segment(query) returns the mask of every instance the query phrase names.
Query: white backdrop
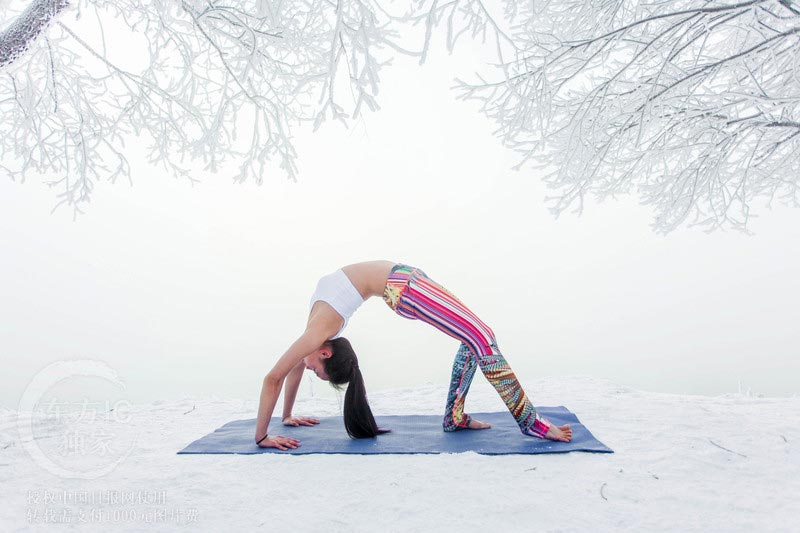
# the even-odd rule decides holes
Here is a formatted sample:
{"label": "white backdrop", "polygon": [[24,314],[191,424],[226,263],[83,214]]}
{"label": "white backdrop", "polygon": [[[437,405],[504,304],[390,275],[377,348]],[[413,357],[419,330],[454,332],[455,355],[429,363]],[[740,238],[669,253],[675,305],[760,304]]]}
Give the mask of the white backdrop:
{"label": "white backdrop", "polygon": [[[455,293],[492,326],[511,365],[524,382],[563,375],[589,375],[652,391],[717,394],[744,389],[773,396],[800,393],[797,304],[800,293],[800,211],[781,207],[752,220],[753,238],[730,232],[709,234],[684,229],[663,238],[649,229],[651,213],[631,198],[599,205],[590,202],[584,215],[552,219],[542,199],[548,193],[533,170],[512,171],[516,159],[491,136],[492,125],[469,103],[457,102],[449,89],[453,77],[470,75],[472,50],[465,46],[455,58],[438,50],[423,67],[402,58],[383,73],[379,112],[369,114],[350,130],[329,123],[316,133],[296,130],[300,164],[299,183],[287,182],[279,172],[264,177],[264,186],[232,184],[224,175],[211,176],[193,187],[143,163],[143,147],[128,143],[134,183],[99,184],[87,214],[74,221],[68,207],[51,214],[53,192],[33,179],[22,185],[0,178],[0,358],[0,405],[13,409],[32,375],[52,361],[77,358],[101,359],[117,371],[127,385],[127,395],[138,402],[192,395],[257,398],[262,377],[305,326],[308,299],[318,278],[343,265],[368,259],[388,259],[417,265]],[[457,343],[426,325],[401,319],[376,299],[359,309],[346,332],[360,355],[369,391],[447,381]],[[307,383],[321,394],[327,386]]]}

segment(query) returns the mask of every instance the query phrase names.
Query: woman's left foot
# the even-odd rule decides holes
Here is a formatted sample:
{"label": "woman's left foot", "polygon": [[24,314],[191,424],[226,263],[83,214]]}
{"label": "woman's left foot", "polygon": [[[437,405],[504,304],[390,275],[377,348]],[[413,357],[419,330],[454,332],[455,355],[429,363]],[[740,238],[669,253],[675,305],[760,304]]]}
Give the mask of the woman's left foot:
{"label": "woman's left foot", "polygon": [[479,421],[473,418],[472,418],[469,423],[468,425],[468,429],[486,429],[491,428],[491,425],[487,423]]}
{"label": "woman's left foot", "polygon": [[570,442],[572,438],[572,431],[569,425],[567,424],[560,426],[556,426],[553,424],[551,424],[545,436],[546,439],[556,441]]}

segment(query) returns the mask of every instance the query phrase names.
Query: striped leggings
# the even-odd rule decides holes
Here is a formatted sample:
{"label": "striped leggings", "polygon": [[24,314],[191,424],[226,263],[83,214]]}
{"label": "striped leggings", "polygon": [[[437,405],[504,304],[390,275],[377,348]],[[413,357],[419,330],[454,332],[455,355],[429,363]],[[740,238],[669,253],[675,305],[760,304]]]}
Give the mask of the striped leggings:
{"label": "striped leggings", "polygon": [[445,431],[454,431],[467,428],[471,417],[463,412],[466,396],[477,366],[500,395],[524,434],[541,438],[547,433],[550,423],[539,415],[527,397],[515,375],[499,350],[492,330],[450,292],[432,280],[421,270],[407,265],[399,264],[394,267],[389,276],[384,293],[384,299],[391,309],[405,318],[422,320],[461,342],[454,361],[443,426]]}

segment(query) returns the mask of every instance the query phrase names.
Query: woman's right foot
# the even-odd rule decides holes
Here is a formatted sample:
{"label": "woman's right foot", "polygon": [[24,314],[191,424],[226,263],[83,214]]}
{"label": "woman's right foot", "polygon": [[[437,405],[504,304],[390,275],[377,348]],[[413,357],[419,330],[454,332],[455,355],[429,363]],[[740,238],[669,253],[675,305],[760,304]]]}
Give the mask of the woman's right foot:
{"label": "woman's right foot", "polygon": [[472,418],[469,423],[467,427],[469,428],[467,429],[487,429],[491,428],[491,425],[487,423],[476,420],[476,419]]}
{"label": "woman's right foot", "polygon": [[466,425],[457,425],[451,422],[449,424],[447,420],[443,423],[444,431],[447,432],[453,432],[463,430],[474,430],[487,429],[492,428],[490,424],[475,419],[466,415],[464,416],[470,418]]}
{"label": "woman's right foot", "polygon": [[556,441],[570,442],[572,437],[572,431],[569,425],[567,424],[558,427],[553,424],[551,424],[548,431],[545,436],[546,439]]}

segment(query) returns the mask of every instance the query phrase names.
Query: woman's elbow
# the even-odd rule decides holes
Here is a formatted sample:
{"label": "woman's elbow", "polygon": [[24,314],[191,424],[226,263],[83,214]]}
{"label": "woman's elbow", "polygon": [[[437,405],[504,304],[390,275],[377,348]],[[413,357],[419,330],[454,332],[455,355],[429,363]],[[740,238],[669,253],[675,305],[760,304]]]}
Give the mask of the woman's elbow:
{"label": "woman's elbow", "polygon": [[266,375],[263,380],[263,385],[268,388],[270,387],[279,386],[284,376],[280,376],[273,370]]}

